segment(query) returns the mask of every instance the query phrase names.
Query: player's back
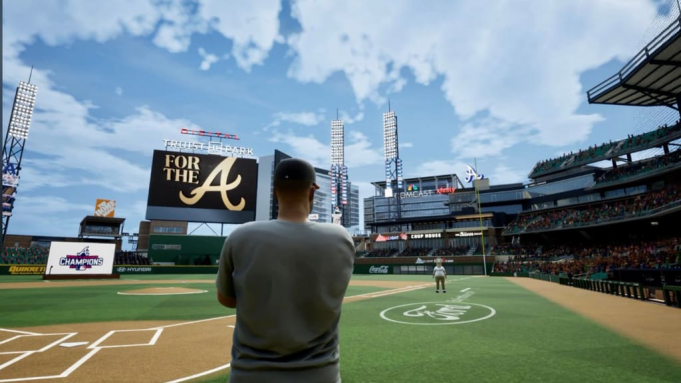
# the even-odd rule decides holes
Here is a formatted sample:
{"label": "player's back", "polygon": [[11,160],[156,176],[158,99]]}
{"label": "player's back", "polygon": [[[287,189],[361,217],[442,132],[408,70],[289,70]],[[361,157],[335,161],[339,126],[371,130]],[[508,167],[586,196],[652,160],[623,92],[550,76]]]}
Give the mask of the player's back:
{"label": "player's back", "polygon": [[350,236],[342,226],[309,222],[301,223],[275,220],[244,225],[233,233],[229,239],[234,271],[232,275],[237,302],[237,321],[234,339],[233,367],[239,369],[258,369],[270,367],[288,369],[329,365],[338,362],[338,325],[342,303],[352,272],[354,260],[354,245]]}

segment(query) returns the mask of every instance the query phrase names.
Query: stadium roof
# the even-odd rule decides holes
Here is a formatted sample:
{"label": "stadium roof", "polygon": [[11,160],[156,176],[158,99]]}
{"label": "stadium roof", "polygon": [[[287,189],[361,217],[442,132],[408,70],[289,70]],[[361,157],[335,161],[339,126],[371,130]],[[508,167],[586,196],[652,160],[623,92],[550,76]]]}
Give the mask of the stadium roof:
{"label": "stadium roof", "polygon": [[659,34],[617,73],[604,81],[587,92],[588,100],[590,104],[608,104],[638,106],[667,106],[676,110],[677,99],[681,94],[681,17],[672,23]]}

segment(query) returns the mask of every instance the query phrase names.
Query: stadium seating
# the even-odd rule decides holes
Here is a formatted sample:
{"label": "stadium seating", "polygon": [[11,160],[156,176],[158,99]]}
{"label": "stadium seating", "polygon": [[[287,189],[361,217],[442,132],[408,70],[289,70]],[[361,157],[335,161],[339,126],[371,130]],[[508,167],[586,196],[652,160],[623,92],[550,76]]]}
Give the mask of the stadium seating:
{"label": "stadium seating", "polygon": [[6,247],[4,253],[0,257],[0,263],[5,264],[46,264],[49,254],[49,248],[39,247],[34,247],[27,248],[19,247]]}
{"label": "stadium seating", "polygon": [[681,164],[681,150],[677,150],[666,155],[661,156],[648,160],[637,162],[633,164],[619,167],[608,171],[596,180],[599,185],[614,183],[625,180],[629,178],[640,176],[644,176],[654,172],[663,170]]}
{"label": "stadium seating", "polygon": [[465,255],[469,251],[470,247],[468,246],[447,246],[441,248],[435,249],[432,255],[435,256],[454,256]]}
{"label": "stadium seating", "polygon": [[552,210],[521,215],[506,228],[505,233],[513,234],[514,233],[540,231],[570,227],[580,227],[628,219],[649,214],[661,208],[671,208],[681,204],[681,185],[670,185],[659,191],[650,192],[626,199],[609,202],[595,204],[583,207]]}
{"label": "stadium seating", "polygon": [[125,251],[121,251],[115,255],[114,264],[117,265],[149,265],[153,264],[153,260],[151,258],[142,256],[136,253],[132,252]]}
{"label": "stadium seating", "polygon": [[433,250],[434,249],[430,247],[424,248],[418,248],[408,247],[404,249],[404,250],[400,255],[400,256],[409,257],[424,257],[429,255]]}
{"label": "stadium seating", "polygon": [[561,244],[543,248],[541,254],[534,256],[517,256],[506,262],[498,262],[494,264],[494,271],[504,273],[541,271],[546,274],[591,275],[599,273],[606,273],[615,269],[646,269],[681,268],[681,238],[676,237],[657,241],[645,241],[600,245],[565,245]]}
{"label": "stadium seating", "polygon": [[674,125],[670,126],[664,125],[655,130],[637,135],[631,135],[625,139],[618,141],[605,143],[598,145],[591,146],[586,150],[581,150],[576,153],[568,153],[556,158],[538,162],[532,170],[530,177],[533,178],[560,168],[565,165],[580,165],[587,164],[606,156],[614,156],[621,152],[638,148],[644,148],[653,142],[660,140],[677,133],[681,130],[681,125],[678,120]]}
{"label": "stadium seating", "polygon": [[397,250],[391,249],[386,249],[384,250],[374,250],[367,253],[366,253],[365,257],[388,257],[393,256],[396,252],[397,254]]}

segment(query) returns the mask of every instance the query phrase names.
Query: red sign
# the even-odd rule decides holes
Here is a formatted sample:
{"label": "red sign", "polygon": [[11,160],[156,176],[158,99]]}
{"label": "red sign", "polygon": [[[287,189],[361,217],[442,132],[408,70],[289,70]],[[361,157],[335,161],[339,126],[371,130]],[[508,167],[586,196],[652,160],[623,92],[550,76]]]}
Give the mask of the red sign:
{"label": "red sign", "polygon": [[437,194],[451,194],[455,193],[456,189],[457,188],[451,187],[441,187],[437,189]]}
{"label": "red sign", "polygon": [[193,130],[185,128],[180,129],[181,134],[194,135],[212,137],[231,139],[236,140],[240,140],[237,135],[225,133],[213,132],[206,131],[200,130]]}

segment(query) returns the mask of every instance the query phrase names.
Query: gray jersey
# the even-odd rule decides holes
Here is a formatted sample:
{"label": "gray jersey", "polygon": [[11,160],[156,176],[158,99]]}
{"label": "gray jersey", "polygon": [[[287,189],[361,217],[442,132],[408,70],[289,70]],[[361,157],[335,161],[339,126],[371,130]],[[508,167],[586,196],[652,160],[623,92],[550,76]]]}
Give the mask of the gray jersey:
{"label": "gray jersey", "polygon": [[353,269],[355,250],[351,236],[344,228],[338,225],[311,222],[301,223],[275,220],[245,224],[234,231],[225,242],[220,259],[216,287],[223,296],[237,298],[237,318],[233,337],[231,382],[339,382],[339,336],[338,327],[342,303]]}

